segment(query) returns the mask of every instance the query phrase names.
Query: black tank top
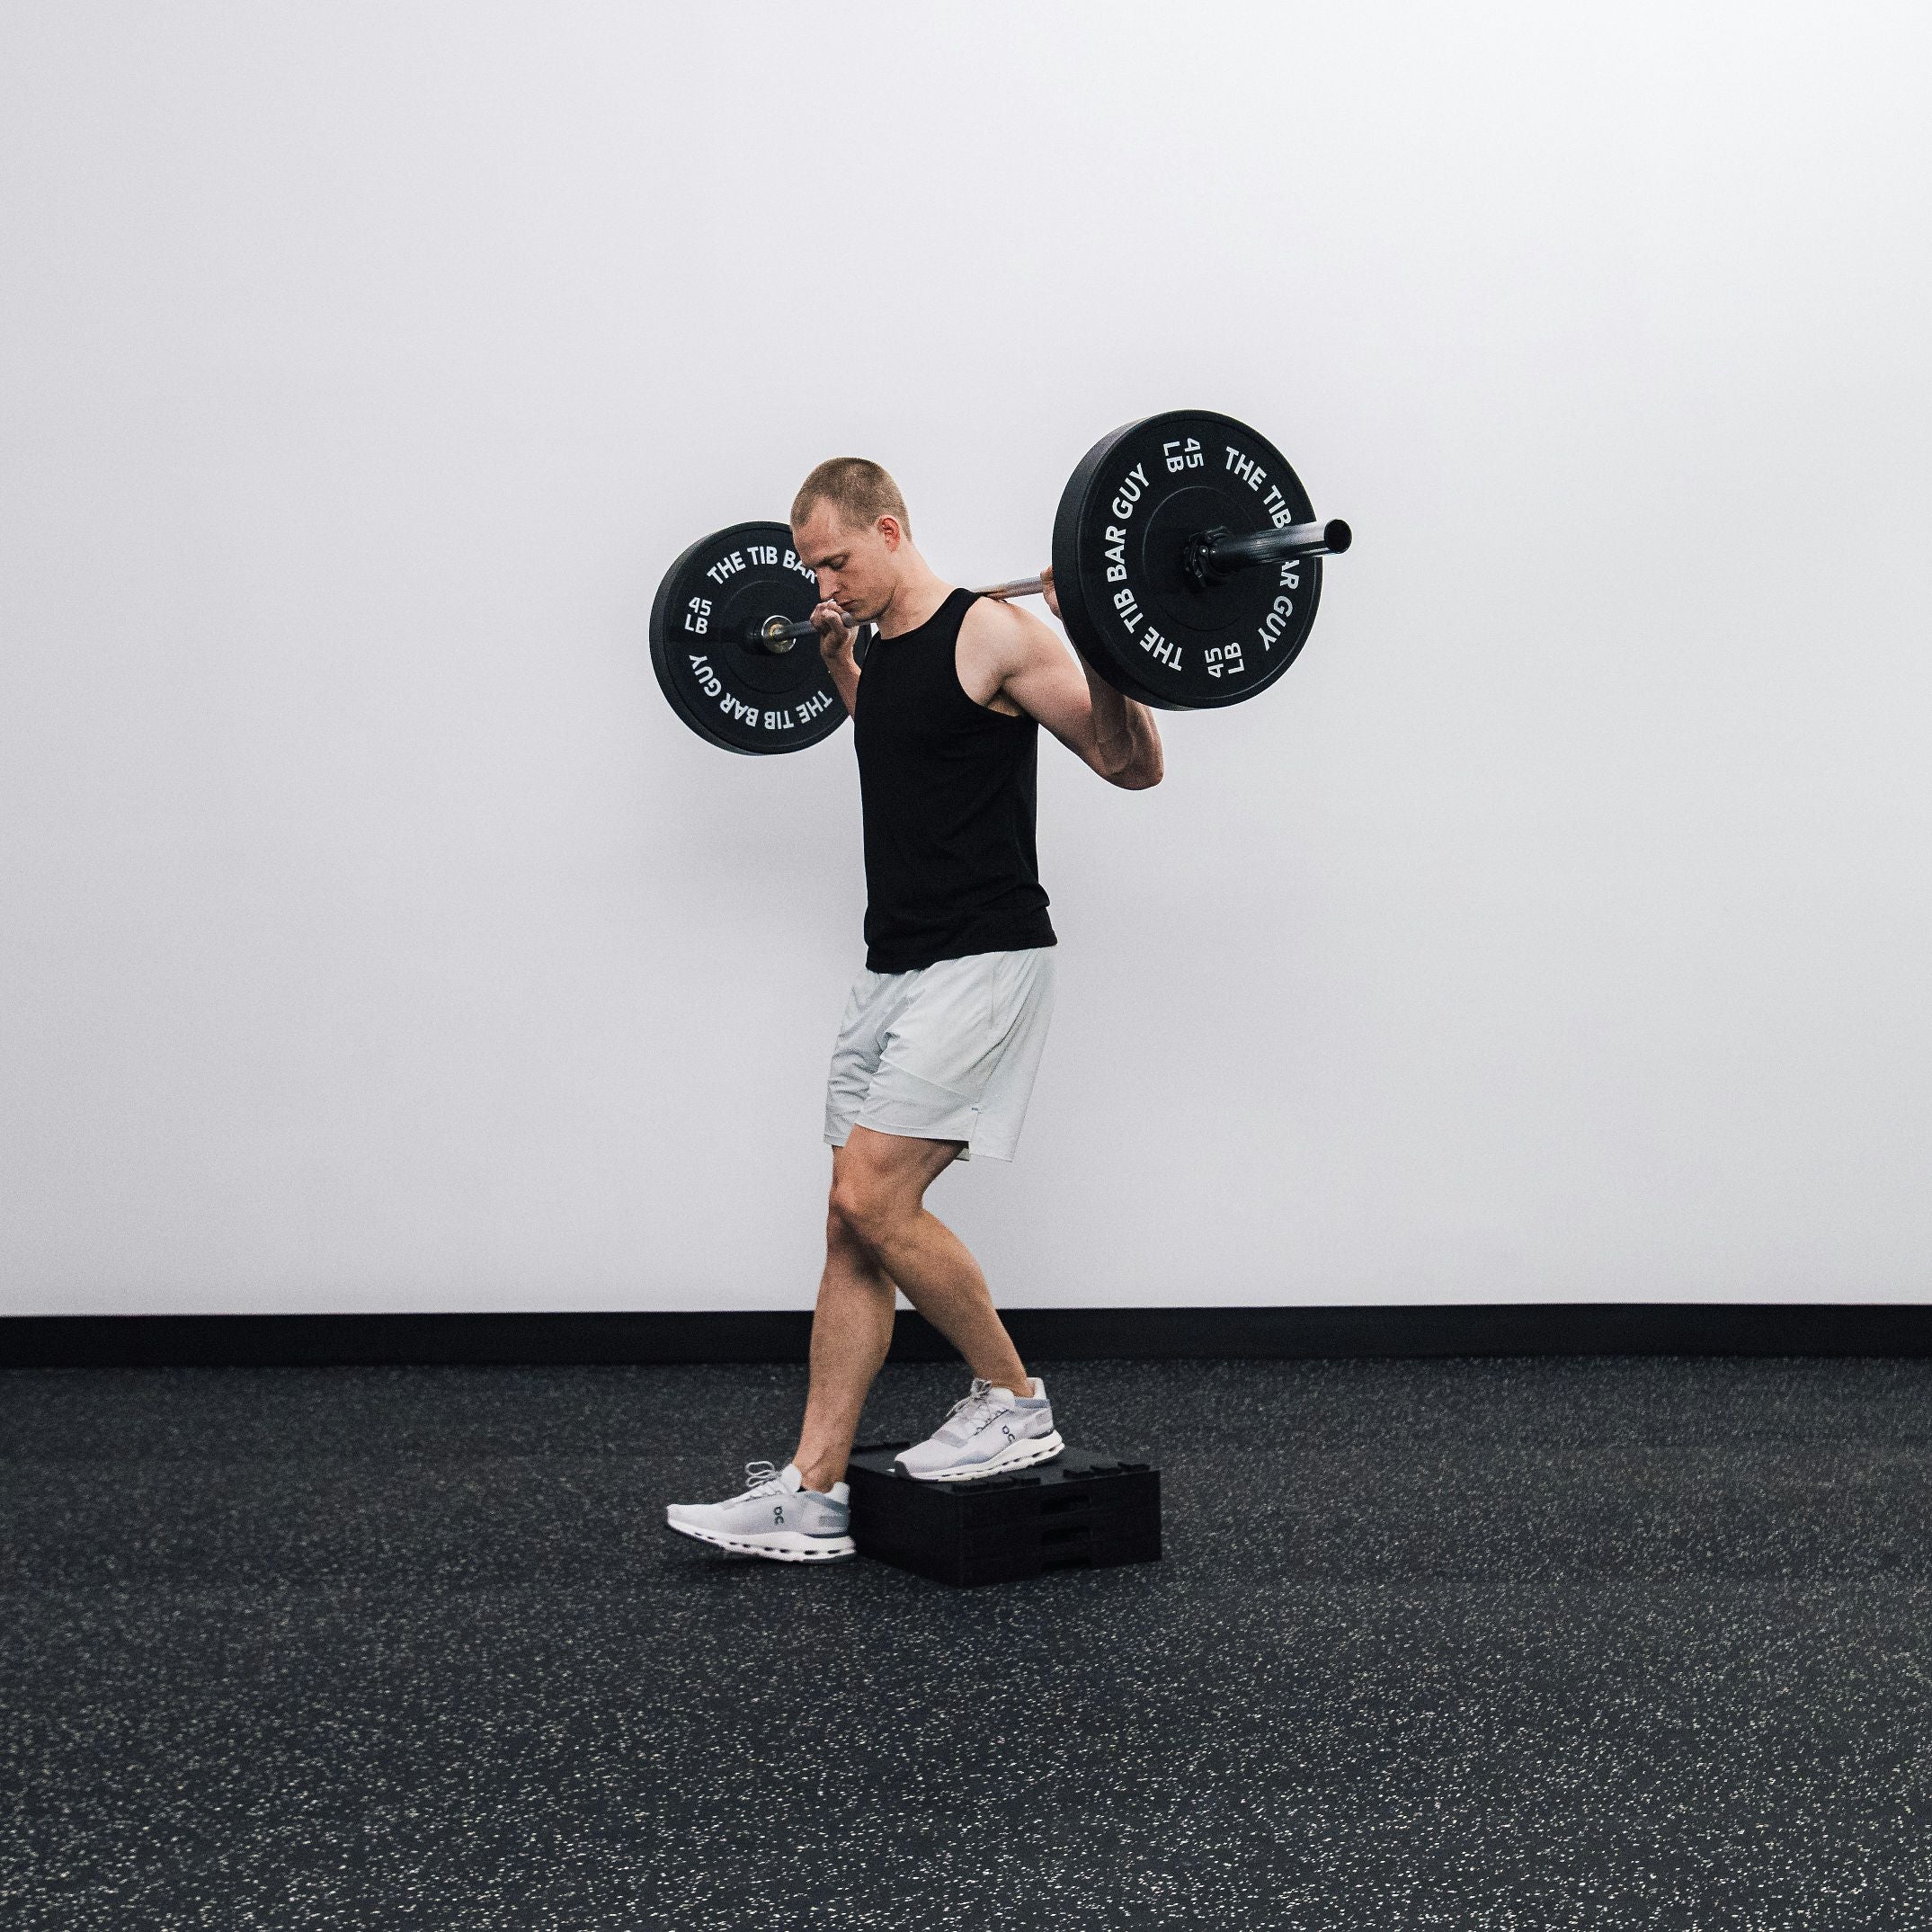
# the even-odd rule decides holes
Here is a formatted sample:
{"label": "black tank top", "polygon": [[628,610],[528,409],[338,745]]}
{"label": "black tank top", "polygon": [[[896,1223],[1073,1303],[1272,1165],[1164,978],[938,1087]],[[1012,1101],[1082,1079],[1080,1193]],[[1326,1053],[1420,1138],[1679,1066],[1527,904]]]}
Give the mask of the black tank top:
{"label": "black tank top", "polygon": [[975,953],[1047,947],[1056,943],[1038,877],[1036,847],[1037,723],[1030,717],[1008,715],[974,702],[957,681],[955,654],[960,626],[975,593],[955,589],[925,624],[892,638],[873,635],[863,659],[854,710],[868,902],[864,928],[869,970],[894,974]]}

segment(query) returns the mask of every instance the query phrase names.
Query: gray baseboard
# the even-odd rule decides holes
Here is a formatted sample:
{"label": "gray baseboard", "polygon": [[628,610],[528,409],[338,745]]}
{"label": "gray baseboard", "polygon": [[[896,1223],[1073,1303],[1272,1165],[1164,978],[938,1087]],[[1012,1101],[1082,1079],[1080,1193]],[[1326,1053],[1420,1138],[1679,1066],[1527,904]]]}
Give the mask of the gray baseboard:
{"label": "gray baseboard", "polygon": [[[1593,1304],[1006,1310],[1003,1314],[1023,1356],[1042,1360],[1584,1355],[1925,1356],[1932,1353],[1932,1304]],[[717,1312],[29,1316],[0,1318],[0,1367],[741,1362],[804,1361],[812,1316],[802,1311]],[[897,1360],[946,1360],[952,1351],[920,1315],[901,1312],[892,1352]]]}

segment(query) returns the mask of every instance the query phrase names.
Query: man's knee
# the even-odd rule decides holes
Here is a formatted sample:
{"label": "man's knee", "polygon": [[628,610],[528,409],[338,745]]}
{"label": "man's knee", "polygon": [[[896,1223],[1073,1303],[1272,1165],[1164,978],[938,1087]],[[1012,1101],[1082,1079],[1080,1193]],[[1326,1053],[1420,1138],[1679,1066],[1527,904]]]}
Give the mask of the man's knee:
{"label": "man's knee", "polygon": [[844,1239],[874,1252],[905,1216],[897,1191],[883,1186],[867,1176],[841,1176],[834,1184],[831,1194],[828,1218],[828,1241]]}
{"label": "man's knee", "polygon": [[848,1215],[841,1196],[835,1191],[828,1201],[826,1240],[828,1252],[854,1254],[862,1257],[868,1256],[869,1250]]}

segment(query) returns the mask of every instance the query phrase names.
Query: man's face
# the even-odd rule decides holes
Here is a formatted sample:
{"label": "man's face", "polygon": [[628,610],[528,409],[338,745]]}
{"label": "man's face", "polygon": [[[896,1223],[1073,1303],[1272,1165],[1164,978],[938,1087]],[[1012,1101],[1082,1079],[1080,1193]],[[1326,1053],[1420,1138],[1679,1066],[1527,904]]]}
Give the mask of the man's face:
{"label": "man's face", "polygon": [[869,526],[857,526],[844,521],[834,507],[822,502],[814,505],[803,524],[794,530],[794,543],[800,559],[815,573],[821,598],[837,603],[854,622],[874,621],[884,612],[897,585],[896,564],[903,534],[896,519],[886,515]]}

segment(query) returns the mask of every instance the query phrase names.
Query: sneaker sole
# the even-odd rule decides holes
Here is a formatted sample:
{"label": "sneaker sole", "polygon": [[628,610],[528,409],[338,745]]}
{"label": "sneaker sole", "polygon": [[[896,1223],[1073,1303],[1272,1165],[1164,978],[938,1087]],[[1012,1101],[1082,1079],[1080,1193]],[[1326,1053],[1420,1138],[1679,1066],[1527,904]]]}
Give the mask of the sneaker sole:
{"label": "sneaker sole", "polygon": [[1056,1430],[1043,1438],[1021,1439],[986,1462],[958,1469],[935,1472],[918,1472],[905,1468],[895,1460],[895,1467],[914,1479],[932,1482],[965,1482],[1019,1470],[1053,1459],[1064,1452],[1064,1443]]}
{"label": "sneaker sole", "polygon": [[856,1545],[850,1536],[807,1538],[787,1532],[757,1533],[735,1538],[712,1531],[667,1519],[667,1528],[728,1553],[792,1563],[822,1563],[838,1561],[857,1555]]}

